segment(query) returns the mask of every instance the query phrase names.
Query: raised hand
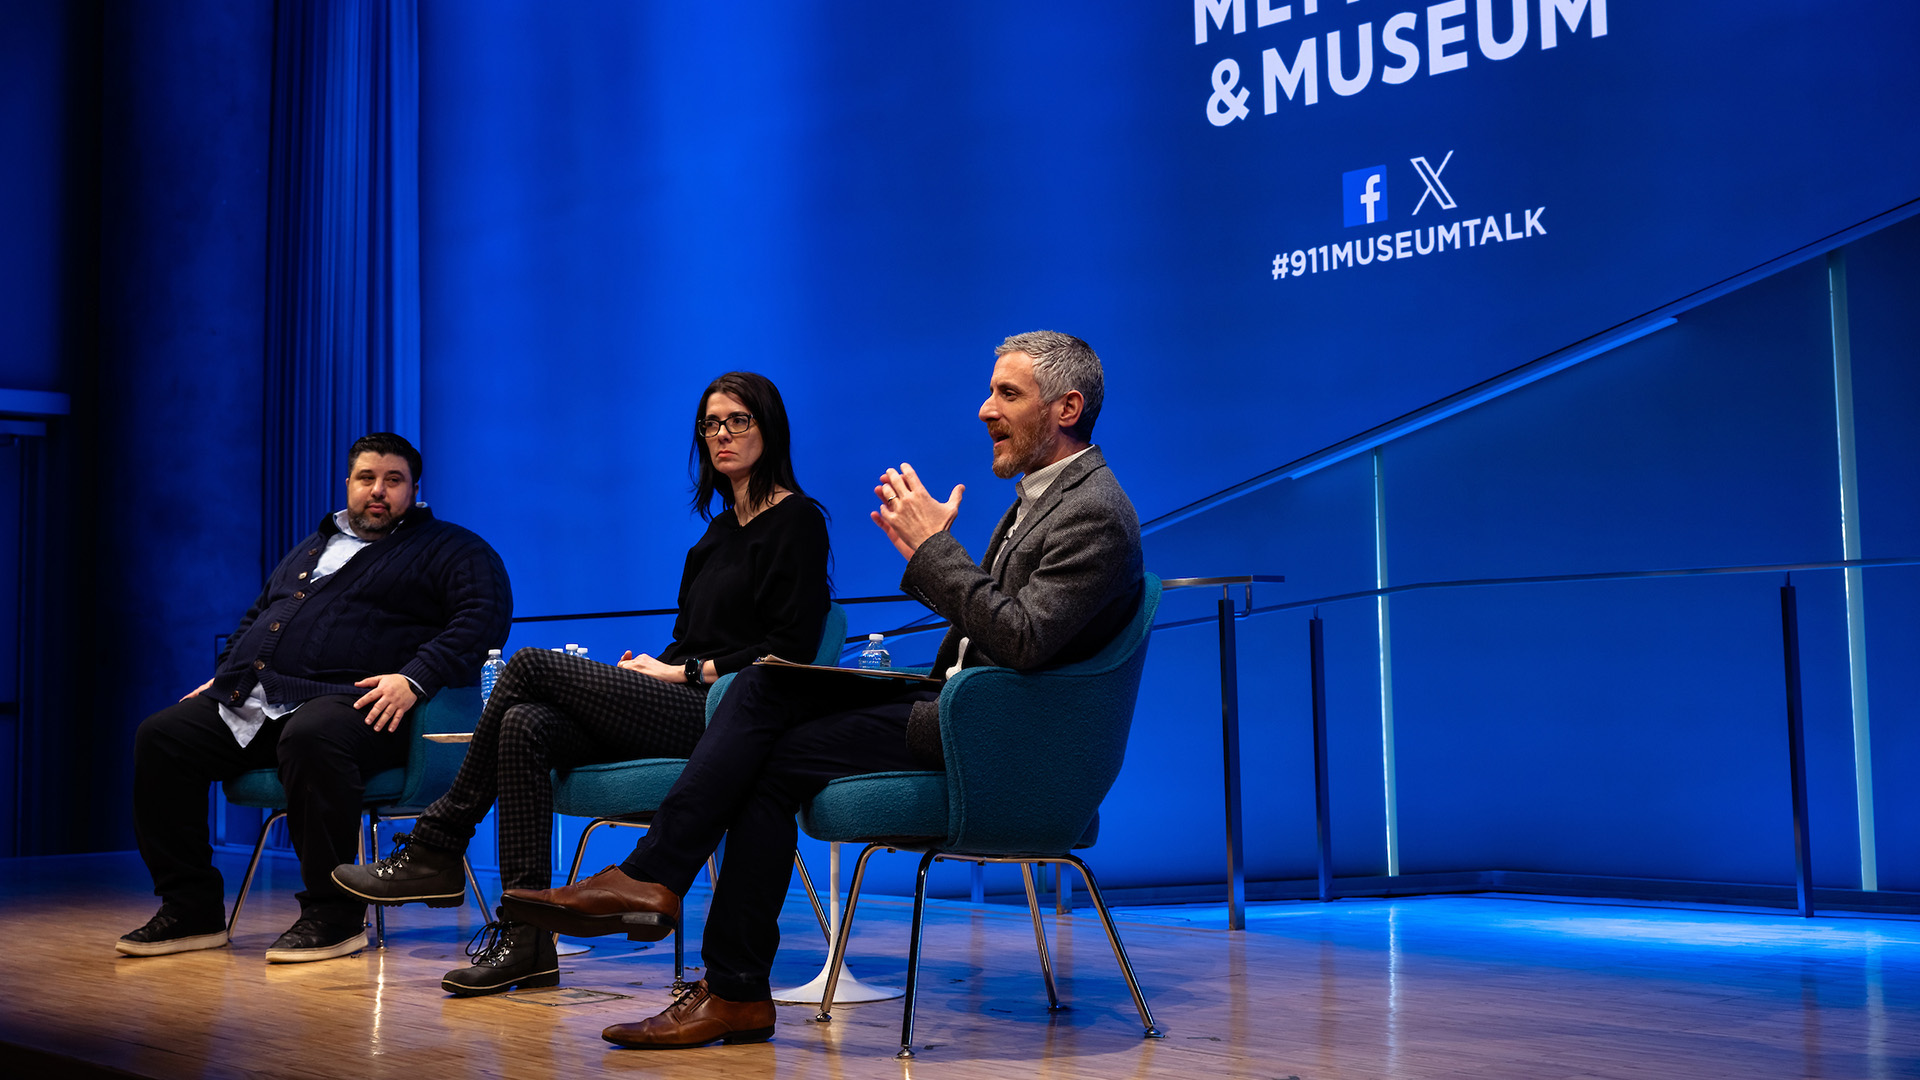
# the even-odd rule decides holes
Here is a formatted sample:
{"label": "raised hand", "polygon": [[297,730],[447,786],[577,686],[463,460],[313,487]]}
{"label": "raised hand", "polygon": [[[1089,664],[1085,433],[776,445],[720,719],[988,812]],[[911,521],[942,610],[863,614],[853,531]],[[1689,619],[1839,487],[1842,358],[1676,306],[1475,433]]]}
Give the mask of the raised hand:
{"label": "raised hand", "polygon": [[874,490],[882,505],[869,515],[904,557],[911,558],[921,543],[934,534],[950,529],[957,516],[965,485],[956,485],[944,502],[933,498],[909,463],[903,463],[898,470],[888,469]]}

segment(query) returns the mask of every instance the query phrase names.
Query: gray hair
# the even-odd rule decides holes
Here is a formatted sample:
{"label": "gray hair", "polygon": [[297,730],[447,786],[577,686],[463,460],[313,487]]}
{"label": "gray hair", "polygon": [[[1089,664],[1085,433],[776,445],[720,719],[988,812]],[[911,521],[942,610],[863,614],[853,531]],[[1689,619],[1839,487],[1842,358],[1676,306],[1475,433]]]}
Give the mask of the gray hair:
{"label": "gray hair", "polygon": [[1080,418],[1068,433],[1078,441],[1089,442],[1102,405],[1104,386],[1103,368],[1100,359],[1086,342],[1070,335],[1052,331],[1040,330],[1008,336],[995,351],[997,357],[1018,351],[1031,357],[1036,381],[1043,399],[1051,402],[1076,389],[1081,395],[1084,403]]}

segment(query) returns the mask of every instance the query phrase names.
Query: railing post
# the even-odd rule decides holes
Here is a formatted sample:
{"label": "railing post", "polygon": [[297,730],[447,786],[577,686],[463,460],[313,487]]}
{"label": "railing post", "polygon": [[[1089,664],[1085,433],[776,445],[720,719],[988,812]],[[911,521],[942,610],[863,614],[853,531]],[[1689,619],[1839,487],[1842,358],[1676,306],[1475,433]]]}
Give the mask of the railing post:
{"label": "railing post", "polygon": [[1780,591],[1786,702],[1787,709],[1792,820],[1793,824],[1798,911],[1805,918],[1814,914],[1811,898],[1811,865],[1806,784],[1805,742],[1797,616],[1796,592],[1789,573]]}
{"label": "railing post", "polygon": [[1313,749],[1319,898],[1323,903],[1332,900],[1332,864],[1325,691],[1323,623],[1315,607],[1310,623],[1311,710]]}
{"label": "railing post", "polygon": [[1245,869],[1242,828],[1240,778],[1240,745],[1237,686],[1237,653],[1234,609],[1228,587],[1223,585],[1218,605],[1219,647],[1221,670],[1221,688],[1226,832],[1228,863],[1228,929],[1245,930]]}

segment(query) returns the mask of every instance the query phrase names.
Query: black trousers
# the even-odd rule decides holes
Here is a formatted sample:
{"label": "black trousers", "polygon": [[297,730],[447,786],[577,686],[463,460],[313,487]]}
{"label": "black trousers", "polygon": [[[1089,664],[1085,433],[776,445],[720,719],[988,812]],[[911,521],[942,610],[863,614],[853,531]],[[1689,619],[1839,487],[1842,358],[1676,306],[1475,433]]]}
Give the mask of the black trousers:
{"label": "black trousers", "polygon": [[622,869],[635,878],[658,882],[684,895],[707,857],[727,838],[725,860],[706,923],[702,950],[710,988],[724,1000],[753,1001],[770,999],[770,971],[779,943],[778,919],[791,879],[798,806],[835,778],[869,772],[921,769],[906,746],[905,729],[912,703],[937,697],[935,689],[902,690],[898,682],[766,667],[749,667],[738,674],[685,768]]}
{"label": "black trousers", "polygon": [[297,895],[304,915],[339,925],[364,920],[365,903],[339,889],[329,876],[336,865],[355,861],[365,778],[407,762],[409,722],[395,730],[376,733],[353,704],[358,695],[340,694],[313,698],[279,720],[269,720],[245,748],[240,746],[210,698],[198,695],[154,713],[141,723],[135,736],[134,823],[139,847],[163,904],[194,910],[223,912],[224,880],[212,863],[207,814],[208,785],[255,769],[276,768],[289,796],[287,825],[301,868],[304,890]]}
{"label": "black trousers", "polygon": [[475,828],[498,799],[496,824],[503,889],[551,887],[552,787],[550,771],[592,763],[651,757],[686,757],[703,734],[707,688],[663,681],[618,666],[537,648],[523,648],[509,662],[480,716],[460,770],[447,794],[435,802],[414,825],[413,836],[434,847],[464,852]]}

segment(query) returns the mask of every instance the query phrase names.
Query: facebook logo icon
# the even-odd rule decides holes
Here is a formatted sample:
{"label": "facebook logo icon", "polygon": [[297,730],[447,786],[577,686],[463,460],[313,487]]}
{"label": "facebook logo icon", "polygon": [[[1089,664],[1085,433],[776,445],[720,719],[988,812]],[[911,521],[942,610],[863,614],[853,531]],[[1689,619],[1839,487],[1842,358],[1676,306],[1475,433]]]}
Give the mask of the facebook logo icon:
{"label": "facebook logo icon", "polygon": [[1345,227],[1376,224],[1388,220],[1388,200],[1386,170],[1383,165],[1343,173],[1343,223]]}

